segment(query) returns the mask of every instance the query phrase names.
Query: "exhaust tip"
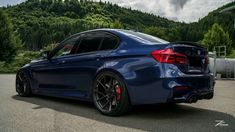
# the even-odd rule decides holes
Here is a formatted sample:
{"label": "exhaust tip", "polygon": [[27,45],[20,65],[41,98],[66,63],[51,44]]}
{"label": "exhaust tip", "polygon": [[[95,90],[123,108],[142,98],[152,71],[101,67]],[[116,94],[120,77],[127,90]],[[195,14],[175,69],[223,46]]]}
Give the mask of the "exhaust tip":
{"label": "exhaust tip", "polygon": [[186,103],[196,103],[198,101],[198,97],[195,95],[191,95],[187,98]]}

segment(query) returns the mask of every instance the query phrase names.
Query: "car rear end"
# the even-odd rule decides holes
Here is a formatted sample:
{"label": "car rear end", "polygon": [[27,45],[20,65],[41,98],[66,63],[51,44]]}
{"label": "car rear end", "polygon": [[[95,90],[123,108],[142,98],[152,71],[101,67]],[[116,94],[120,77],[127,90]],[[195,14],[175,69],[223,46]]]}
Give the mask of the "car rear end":
{"label": "car rear end", "polygon": [[[128,90],[130,98],[132,104],[136,105],[141,104],[151,104],[171,102],[186,103],[192,103],[197,101],[201,99],[209,99],[213,98],[214,86],[215,82],[212,74],[209,70],[209,66],[208,53],[207,49],[195,43],[187,42],[178,42],[170,43],[166,41],[156,37],[142,33],[138,32],[123,30],[118,30],[122,34],[118,34],[122,39],[124,43],[120,49],[116,53],[120,56],[121,64],[117,69],[122,75],[125,80]],[[115,60],[116,64],[118,65],[119,60]]]}
{"label": "car rear end", "polygon": [[194,43],[182,42],[177,42],[175,43],[169,43],[168,46],[163,49],[159,49],[152,51],[151,55],[156,61],[162,65],[164,73],[163,79],[163,87],[170,90],[169,95],[167,98],[167,102],[173,102],[182,103],[180,102],[189,103],[193,103],[199,100],[204,99],[209,99],[213,98],[214,86],[215,82],[213,76],[209,70],[208,65],[209,64],[208,53],[206,49]]}

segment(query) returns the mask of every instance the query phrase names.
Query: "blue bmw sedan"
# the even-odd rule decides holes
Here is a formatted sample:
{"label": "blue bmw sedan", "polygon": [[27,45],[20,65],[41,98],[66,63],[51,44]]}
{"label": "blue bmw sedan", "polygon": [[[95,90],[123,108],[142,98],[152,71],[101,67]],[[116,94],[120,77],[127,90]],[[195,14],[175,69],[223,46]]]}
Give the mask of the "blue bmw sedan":
{"label": "blue bmw sedan", "polygon": [[16,90],[19,95],[24,97],[36,94],[89,101],[93,102],[96,108],[103,114],[113,116],[123,114],[130,110],[133,105],[145,104],[168,103],[193,103],[203,99],[212,99],[214,91],[214,78],[208,67],[208,55],[207,49],[195,43],[185,42],[175,42],[171,43],[156,37],[139,32],[117,29],[97,29],[76,34],[66,39],[51,51],[45,51],[41,53],[41,58],[23,66],[18,72],[16,76]]}

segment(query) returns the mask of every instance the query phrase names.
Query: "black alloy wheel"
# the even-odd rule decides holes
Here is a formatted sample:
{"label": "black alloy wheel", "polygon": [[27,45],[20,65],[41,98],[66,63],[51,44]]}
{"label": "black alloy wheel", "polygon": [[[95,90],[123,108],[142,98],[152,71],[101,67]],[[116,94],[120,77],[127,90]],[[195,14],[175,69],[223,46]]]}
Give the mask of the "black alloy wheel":
{"label": "black alloy wheel", "polygon": [[31,87],[29,81],[29,80],[26,75],[23,71],[22,71],[18,73],[16,77],[16,92],[17,92],[19,96],[26,97],[33,95],[31,93]]}
{"label": "black alloy wheel", "polygon": [[127,112],[131,109],[131,105],[130,104],[128,95],[125,84],[123,82],[120,77],[119,77],[115,74],[111,72],[103,72],[97,76],[94,83],[93,94],[93,100],[96,107],[100,112],[106,115],[115,116],[123,114]]}

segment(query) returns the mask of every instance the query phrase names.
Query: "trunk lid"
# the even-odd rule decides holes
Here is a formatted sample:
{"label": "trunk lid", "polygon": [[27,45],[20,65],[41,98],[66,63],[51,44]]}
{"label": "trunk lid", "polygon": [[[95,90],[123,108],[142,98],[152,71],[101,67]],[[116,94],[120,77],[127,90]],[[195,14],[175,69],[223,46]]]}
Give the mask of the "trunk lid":
{"label": "trunk lid", "polygon": [[186,73],[195,74],[199,74],[208,72],[208,54],[207,49],[195,43],[187,42],[173,42],[175,43],[170,43],[171,47],[172,46],[173,51],[178,53],[183,54],[186,56],[187,56],[188,62],[187,64],[181,65],[177,65],[182,72]]}

